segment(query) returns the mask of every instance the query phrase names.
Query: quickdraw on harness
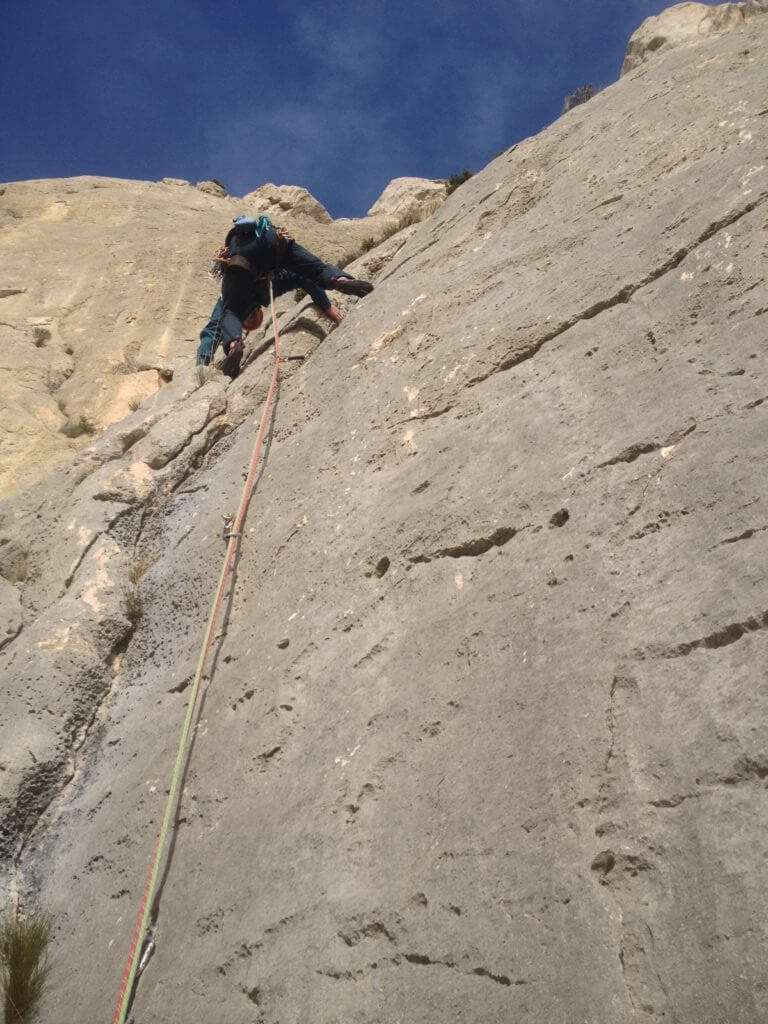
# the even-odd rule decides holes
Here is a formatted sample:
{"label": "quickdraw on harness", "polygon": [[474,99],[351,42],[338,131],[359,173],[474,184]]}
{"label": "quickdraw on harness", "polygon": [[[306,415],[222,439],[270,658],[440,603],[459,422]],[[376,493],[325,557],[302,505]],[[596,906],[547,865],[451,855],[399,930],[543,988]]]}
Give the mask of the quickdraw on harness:
{"label": "quickdraw on harness", "polygon": [[[230,577],[233,586],[235,558],[255,480],[266,430],[279,382],[280,366],[287,360],[280,353],[280,340],[274,301],[274,292],[270,276],[269,286],[271,311],[274,333],[274,367],[261,421],[237,513],[224,517],[224,538],[227,543],[226,553],[204,635],[196,671],[190,689],[190,694],[166,801],[165,809],[143,895],[113,1018],[113,1024],[125,1024],[134,1000],[139,979],[145,970],[155,949],[160,896],[170,867],[170,856],[166,852],[169,834],[175,827],[172,823],[181,800],[181,784],[189,757],[189,737],[199,711],[204,669],[213,643],[215,629]],[[161,866],[166,862],[161,883]]]}

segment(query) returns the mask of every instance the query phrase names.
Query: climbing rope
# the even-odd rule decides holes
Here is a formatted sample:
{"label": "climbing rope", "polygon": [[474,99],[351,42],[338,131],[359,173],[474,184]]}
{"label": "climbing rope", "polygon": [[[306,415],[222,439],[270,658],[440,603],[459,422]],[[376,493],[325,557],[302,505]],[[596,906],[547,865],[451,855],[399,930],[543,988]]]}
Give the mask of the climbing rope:
{"label": "climbing rope", "polygon": [[135,994],[136,985],[154,950],[155,938],[154,929],[150,924],[157,888],[157,883],[165,853],[173,815],[178,803],[180,786],[188,756],[188,741],[201,689],[203,674],[234,560],[248,506],[259,461],[272,403],[277,390],[281,364],[286,361],[281,354],[271,275],[269,281],[270,304],[274,334],[274,368],[259,429],[236,517],[227,520],[227,549],[205,632],[181,734],[164,813],[146,886],[144,891],[115,1010],[113,1024],[124,1024]]}

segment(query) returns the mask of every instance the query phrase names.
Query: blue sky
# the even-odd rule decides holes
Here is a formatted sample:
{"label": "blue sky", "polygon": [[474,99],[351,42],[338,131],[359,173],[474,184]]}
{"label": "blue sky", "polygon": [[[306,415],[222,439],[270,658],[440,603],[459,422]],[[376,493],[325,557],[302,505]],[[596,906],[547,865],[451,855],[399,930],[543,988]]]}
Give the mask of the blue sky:
{"label": "blue sky", "polygon": [[153,180],[169,175],[194,181],[216,176],[237,196],[268,182],[305,185],[335,216],[362,216],[394,176],[446,177],[466,167],[477,171],[497,152],[545,127],[560,115],[565,97],[585,82],[601,88],[617,80],[629,35],[648,17],[671,5],[663,0],[340,0],[331,3],[231,0],[60,0],[21,0],[4,4],[0,48],[0,181],[92,174]]}

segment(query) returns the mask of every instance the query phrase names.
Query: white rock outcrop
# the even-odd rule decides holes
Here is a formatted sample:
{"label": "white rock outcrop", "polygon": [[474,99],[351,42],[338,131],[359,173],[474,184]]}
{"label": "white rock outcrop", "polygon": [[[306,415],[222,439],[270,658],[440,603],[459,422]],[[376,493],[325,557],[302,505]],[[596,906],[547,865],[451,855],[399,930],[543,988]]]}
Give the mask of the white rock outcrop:
{"label": "white rock outcrop", "polygon": [[288,213],[294,216],[302,216],[323,224],[331,223],[332,219],[320,202],[314,198],[306,188],[290,185],[277,185],[268,183],[243,197],[243,203],[249,211],[277,218]]}
{"label": "white rock outcrop", "polygon": [[392,180],[386,187],[377,201],[368,211],[368,216],[402,217],[419,209],[423,209],[425,205],[434,203],[436,208],[447,196],[447,185],[445,181],[427,179],[416,177],[400,177]]}
{"label": "white rock outcrop", "polygon": [[737,28],[748,18],[756,14],[765,13],[768,9],[765,0],[751,0],[746,3],[727,3],[713,6],[697,2],[685,2],[669,8],[658,15],[646,19],[630,39],[622,68],[621,75],[628,73],[645,62],[654,54],[677,46],[695,43],[708,36]]}

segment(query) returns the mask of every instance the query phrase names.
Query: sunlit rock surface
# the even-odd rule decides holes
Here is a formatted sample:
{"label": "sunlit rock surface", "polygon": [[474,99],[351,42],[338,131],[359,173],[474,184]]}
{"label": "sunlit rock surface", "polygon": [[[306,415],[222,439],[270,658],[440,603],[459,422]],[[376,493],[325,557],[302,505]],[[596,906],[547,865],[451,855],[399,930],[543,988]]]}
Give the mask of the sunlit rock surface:
{"label": "sunlit rock surface", "polygon": [[0,186],[0,447],[0,496],[33,484],[116,421],[124,418],[183,369],[193,364],[200,331],[217,297],[218,285],[207,278],[207,269],[233,218],[242,213],[266,213],[329,263],[342,262],[359,250],[364,239],[375,238],[392,225],[391,217],[377,216],[334,222],[306,189],[266,185],[242,199],[229,197],[216,182],[202,182],[196,189],[184,180],[168,178],[156,183],[81,176],[74,179],[10,183]]}
{"label": "sunlit rock surface", "polygon": [[668,49],[682,45],[695,45],[708,36],[742,27],[745,21],[752,16],[765,13],[768,9],[767,0],[749,0],[743,3],[727,3],[716,5],[694,2],[681,3],[667,9],[660,14],[646,19],[630,39],[622,70],[622,76],[655,56],[663,56]]}
{"label": "sunlit rock surface", "polygon": [[[283,351],[308,358],[287,363],[202,706],[158,921],[157,950],[142,979],[134,1009],[137,1024],[403,1022],[758,1024],[766,1019],[768,696],[768,509],[766,501],[768,152],[765,75],[768,18],[751,18],[738,29],[669,51],[498,158],[453,193],[433,217],[365,254],[352,268],[375,276],[376,289],[329,335],[309,303],[280,302]],[[189,365],[32,489],[5,502],[0,517],[0,600],[12,625],[0,652],[0,843],[7,891],[56,913],[54,978],[40,1018],[45,1022],[110,1020],[151,858],[195,665],[224,551],[222,516],[235,510],[272,372],[270,353],[255,356],[264,326],[237,381],[199,378]],[[132,224],[161,239],[161,188],[185,197],[189,231],[169,267],[153,241],[131,272],[112,186],[78,182],[66,202],[32,184],[13,191],[32,229],[66,259],[65,217],[91,222],[96,281],[124,273],[120,324],[165,317],[169,352],[190,344],[213,293],[198,288],[213,231],[231,212],[230,202],[177,186],[140,186]],[[93,280],[77,292],[55,262],[30,316],[51,315],[51,353],[97,324]]]}

